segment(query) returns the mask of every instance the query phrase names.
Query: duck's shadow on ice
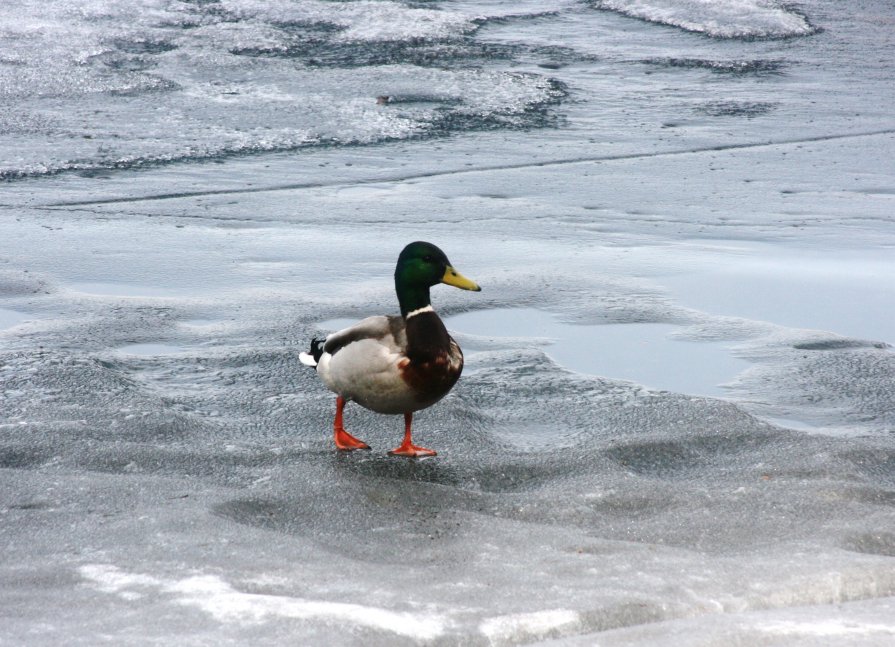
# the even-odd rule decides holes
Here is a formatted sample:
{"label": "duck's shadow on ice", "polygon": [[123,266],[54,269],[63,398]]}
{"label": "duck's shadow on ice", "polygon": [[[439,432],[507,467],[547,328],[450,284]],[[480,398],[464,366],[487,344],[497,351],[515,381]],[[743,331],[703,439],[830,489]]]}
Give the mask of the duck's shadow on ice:
{"label": "duck's shadow on ice", "polygon": [[439,458],[409,459],[367,452],[356,452],[348,453],[340,452],[332,456],[332,467],[337,473],[347,476],[373,477],[415,483],[422,482],[453,486],[462,486],[465,480],[458,469]]}
{"label": "duck's shadow on ice", "polygon": [[465,455],[455,463],[448,462],[448,457],[443,457],[418,460],[398,459],[393,456],[354,452],[350,455],[341,454],[333,457],[332,464],[335,474],[352,481],[356,487],[363,488],[386,479],[399,489],[419,491],[422,484],[441,486],[438,490],[444,495],[446,487],[460,496],[470,495],[509,494],[533,491],[559,482],[573,472],[592,469],[595,462],[606,462],[598,455],[586,461],[570,461],[564,453],[529,455],[506,452],[496,457],[490,456],[485,460],[476,460]]}

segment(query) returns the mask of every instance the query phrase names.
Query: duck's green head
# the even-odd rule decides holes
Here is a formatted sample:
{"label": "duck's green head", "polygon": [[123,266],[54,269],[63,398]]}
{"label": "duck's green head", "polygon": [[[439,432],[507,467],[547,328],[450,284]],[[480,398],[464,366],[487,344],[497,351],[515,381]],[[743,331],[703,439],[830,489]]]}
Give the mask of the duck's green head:
{"label": "duck's green head", "polygon": [[405,315],[415,310],[430,305],[429,288],[439,283],[443,283],[467,290],[478,291],[482,290],[475,282],[465,277],[454,269],[443,251],[431,243],[417,241],[407,245],[399,256],[395,272],[395,285],[402,313]]}

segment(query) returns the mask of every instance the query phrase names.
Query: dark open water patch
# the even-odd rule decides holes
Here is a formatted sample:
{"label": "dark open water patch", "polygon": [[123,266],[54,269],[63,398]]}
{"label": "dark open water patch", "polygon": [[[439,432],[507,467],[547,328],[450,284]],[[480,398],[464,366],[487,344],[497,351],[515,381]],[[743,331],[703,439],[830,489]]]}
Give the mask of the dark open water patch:
{"label": "dark open water patch", "polygon": [[117,50],[128,54],[145,56],[148,55],[156,55],[175,50],[179,47],[174,43],[165,40],[157,39],[126,39],[122,38],[114,40],[114,44]]}
{"label": "dark open water patch", "polygon": [[885,349],[890,347],[888,343],[848,339],[832,339],[813,342],[796,343],[792,346],[798,350],[825,351],[859,349]]}
{"label": "dark open water patch", "polygon": [[383,65],[407,65],[458,69],[531,59],[543,59],[557,65],[593,62],[595,57],[569,47],[481,41],[467,35],[455,38],[398,40],[388,41],[340,40],[319,35],[297,38],[290,37],[287,43],[233,47],[228,51],[237,56],[291,59],[309,67],[349,69]]}
{"label": "dark open water patch", "polygon": [[742,117],[751,118],[764,115],[770,112],[776,107],[776,103],[764,102],[734,101],[716,101],[703,104],[695,108],[696,112],[713,117]]}
{"label": "dark open water patch", "polygon": [[730,60],[713,60],[696,58],[676,57],[643,59],[642,63],[659,67],[685,69],[706,70],[715,73],[736,76],[755,76],[778,75],[783,73],[785,63],[780,60],[750,59]]}

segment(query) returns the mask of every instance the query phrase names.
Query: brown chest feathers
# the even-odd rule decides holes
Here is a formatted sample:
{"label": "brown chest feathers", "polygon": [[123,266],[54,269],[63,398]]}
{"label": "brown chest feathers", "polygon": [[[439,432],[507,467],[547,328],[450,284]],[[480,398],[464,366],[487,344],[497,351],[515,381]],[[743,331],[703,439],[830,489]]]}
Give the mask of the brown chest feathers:
{"label": "brown chest feathers", "polygon": [[458,345],[449,335],[440,318],[433,312],[425,312],[414,316],[406,321],[407,347],[406,351],[407,359],[402,362],[400,366],[402,377],[414,392],[420,402],[434,402],[442,398],[452,388],[459,378],[463,367],[463,355]]}

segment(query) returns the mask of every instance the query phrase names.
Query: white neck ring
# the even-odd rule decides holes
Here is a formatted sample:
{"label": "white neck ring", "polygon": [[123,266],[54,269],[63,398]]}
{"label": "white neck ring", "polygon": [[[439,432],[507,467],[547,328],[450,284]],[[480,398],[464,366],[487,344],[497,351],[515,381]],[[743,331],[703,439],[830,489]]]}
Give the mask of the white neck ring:
{"label": "white neck ring", "polygon": [[405,317],[405,319],[409,319],[417,315],[428,312],[434,312],[434,309],[431,304],[412,311],[408,313]]}

